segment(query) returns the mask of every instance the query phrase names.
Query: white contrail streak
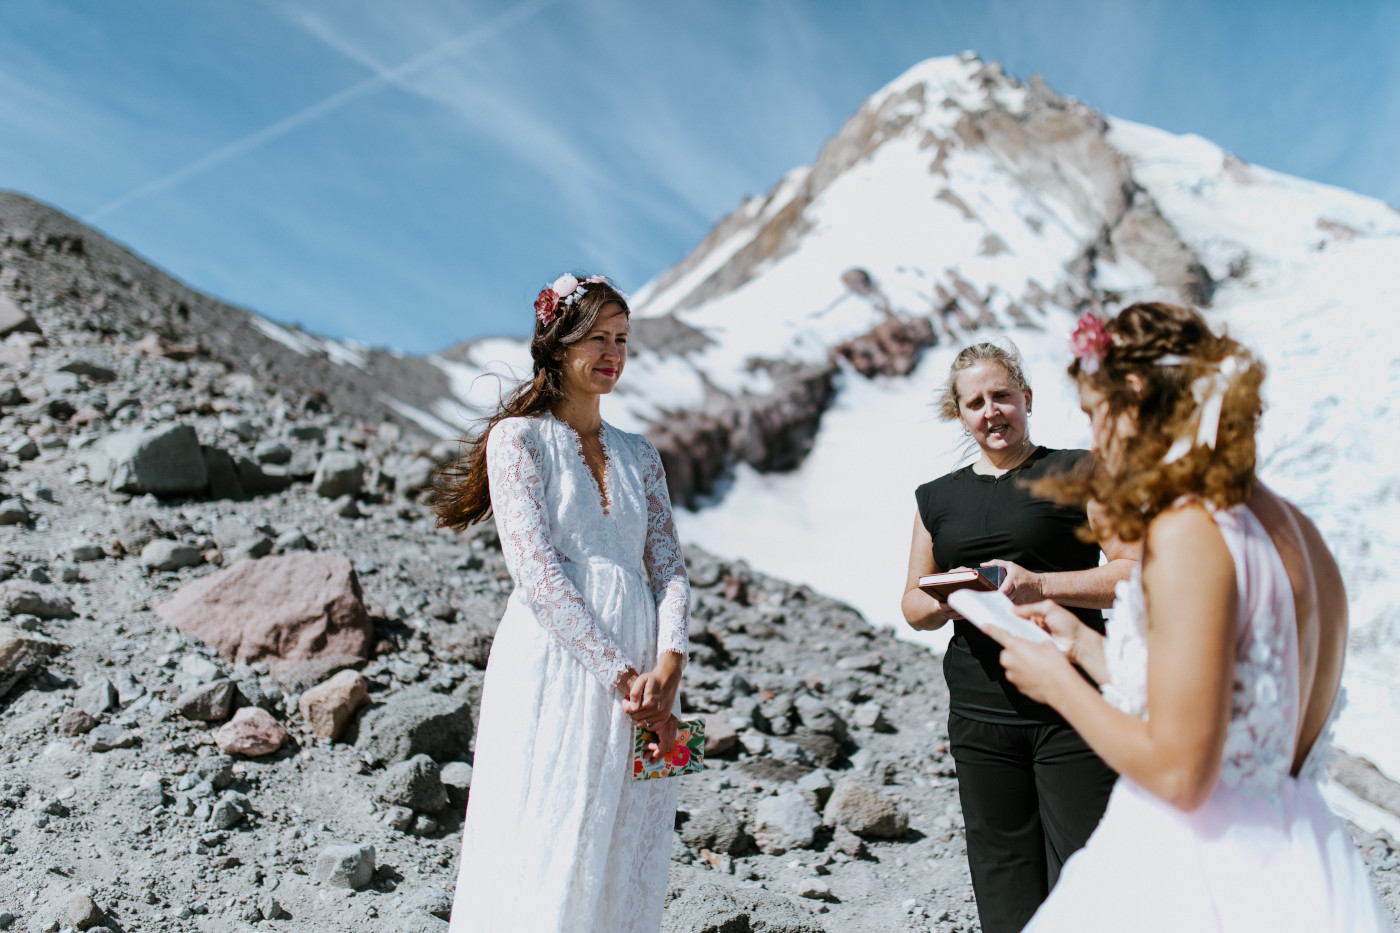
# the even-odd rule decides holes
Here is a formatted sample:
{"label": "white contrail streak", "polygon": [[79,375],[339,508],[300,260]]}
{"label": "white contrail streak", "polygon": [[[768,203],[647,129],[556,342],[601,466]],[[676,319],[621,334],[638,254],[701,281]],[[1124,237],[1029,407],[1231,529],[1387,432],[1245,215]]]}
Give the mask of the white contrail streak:
{"label": "white contrail streak", "polygon": [[273,123],[213,151],[169,174],[139,186],[85,216],[87,222],[96,221],[143,197],[167,191],[212,168],[229,161],[334,111],[369,92],[399,81],[411,74],[439,60],[496,36],[520,22],[527,19],[558,0],[528,0],[465,33],[448,40],[396,66],[386,69]]}

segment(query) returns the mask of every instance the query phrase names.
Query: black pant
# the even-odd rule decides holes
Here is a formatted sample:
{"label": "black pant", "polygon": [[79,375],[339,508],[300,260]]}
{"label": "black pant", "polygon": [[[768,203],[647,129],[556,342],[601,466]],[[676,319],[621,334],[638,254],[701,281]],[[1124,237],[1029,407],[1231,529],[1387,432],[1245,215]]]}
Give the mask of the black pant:
{"label": "black pant", "polygon": [[956,764],[970,870],[983,933],[1019,933],[1048,894],[1066,858],[1083,845],[1100,820],[1117,775],[1091,751],[1080,736],[1067,725],[1007,725],[980,722],[949,713],[950,750]]}

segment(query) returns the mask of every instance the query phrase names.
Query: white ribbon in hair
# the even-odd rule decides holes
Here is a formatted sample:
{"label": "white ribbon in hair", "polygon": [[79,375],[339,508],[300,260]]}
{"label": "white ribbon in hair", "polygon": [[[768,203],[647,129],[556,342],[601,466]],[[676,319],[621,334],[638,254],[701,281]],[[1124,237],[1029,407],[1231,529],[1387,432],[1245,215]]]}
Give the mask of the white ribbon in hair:
{"label": "white ribbon in hair", "polygon": [[1234,376],[1241,372],[1242,368],[1237,358],[1232,355],[1221,360],[1215,372],[1198,377],[1192,383],[1192,392],[1197,404],[1194,420],[1196,424],[1194,435],[1189,425],[1174,442],[1164,458],[1164,463],[1172,463],[1188,454],[1194,446],[1202,445],[1215,450],[1219,423],[1225,395]]}

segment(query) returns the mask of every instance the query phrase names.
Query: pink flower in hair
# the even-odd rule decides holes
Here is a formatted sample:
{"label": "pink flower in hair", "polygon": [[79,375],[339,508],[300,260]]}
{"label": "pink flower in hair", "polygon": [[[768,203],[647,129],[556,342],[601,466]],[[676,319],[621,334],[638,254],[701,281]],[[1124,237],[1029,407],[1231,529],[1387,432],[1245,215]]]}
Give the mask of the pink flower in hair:
{"label": "pink flower in hair", "polygon": [[584,280],[584,284],[602,284],[607,282],[606,277],[601,275],[593,275]]}
{"label": "pink flower in hair", "polygon": [[552,323],[556,315],[560,297],[552,288],[546,288],[541,290],[534,303],[536,315],[540,322],[546,326]]}
{"label": "pink flower in hair", "polygon": [[1075,329],[1069,337],[1070,350],[1078,360],[1084,373],[1091,375],[1097,371],[1108,353],[1112,341],[1101,318],[1091,312],[1087,312],[1078,321]]}

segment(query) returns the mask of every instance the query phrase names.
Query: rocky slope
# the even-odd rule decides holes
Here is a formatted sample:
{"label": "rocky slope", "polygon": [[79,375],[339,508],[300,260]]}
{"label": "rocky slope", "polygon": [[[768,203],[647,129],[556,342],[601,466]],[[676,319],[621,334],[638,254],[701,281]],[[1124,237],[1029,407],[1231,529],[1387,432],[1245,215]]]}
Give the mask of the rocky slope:
{"label": "rocky slope", "polygon": [[[470,791],[470,734],[489,642],[509,586],[491,529],[463,537],[435,531],[420,492],[437,451],[390,422],[350,419],[287,382],[274,387],[212,352],[171,352],[159,329],[37,298],[62,292],[56,278],[42,291],[20,289],[0,345],[0,752],[0,930],[443,930],[455,873],[462,810]],[[946,697],[937,657],[869,626],[849,607],[694,549],[688,556],[695,590],[685,707],[708,718],[712,757],[707,772],[682,781],[666,931],[976,930],[962,846],[961,822],[944,728]],[[1358,841],[1391,909],[1400,916],[1400,844],[1358,833]],[[1378,775],[1358,774],[1352,783],[1381,806],[1394,806],[1394,786]],[[286,603],[316,586],[321,607],[289,612]],[[281,585],[227,582],[259,567]],[[224,601],[189,602],[222,579]]]}

